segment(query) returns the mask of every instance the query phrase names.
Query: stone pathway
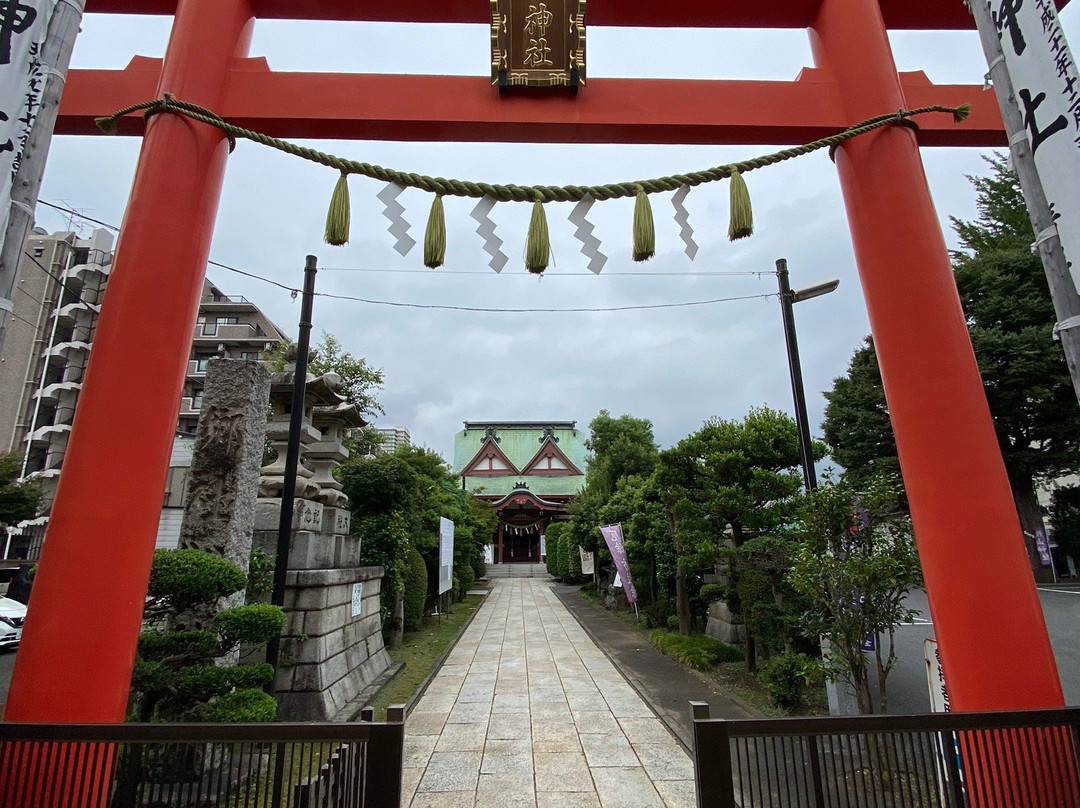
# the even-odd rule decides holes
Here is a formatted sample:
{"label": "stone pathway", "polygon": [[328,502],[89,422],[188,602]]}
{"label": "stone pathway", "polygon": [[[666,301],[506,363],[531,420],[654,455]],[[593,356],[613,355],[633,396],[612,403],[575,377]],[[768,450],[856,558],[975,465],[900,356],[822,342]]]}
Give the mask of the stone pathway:
{"label": "stone pathway", "polygon": [[692,762],[687,754],[552,593],[549,582],[535,578],[494,580],[490,595],[407,720],[401,808],[695,808]]}

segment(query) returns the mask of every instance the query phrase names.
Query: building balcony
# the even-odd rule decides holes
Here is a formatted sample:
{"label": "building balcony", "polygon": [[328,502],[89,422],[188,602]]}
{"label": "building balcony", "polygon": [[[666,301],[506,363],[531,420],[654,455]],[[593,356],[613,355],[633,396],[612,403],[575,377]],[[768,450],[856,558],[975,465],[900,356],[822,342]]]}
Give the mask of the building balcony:
{"label": "building balcony", "polygon": [[58,382],[50,384],[36,392],[35,395],[39,400],[46,401],[59,402],[62,393],[70,391],[77,393],[81,388],[81,382]]}
{"label": "building balcony", "polygon": [[217,297],[203,297],[200,301],[200,308],[208,307],[214,309],[215,311],[227,309],[234,310],[257,310],[256,306],[244,296],[228,296],[222,295]]}
{"label": "building balcony", "polygon": [[84,322],[97,316],[100,311],[100,306],[81,301],[77,301],[64,305],[55,311],[55,316],[59,319],[65,319],[73,323],[84,321]]}
{"label": "building balcony", "polygon": [[179,414],[180,417],[189,416],[198,416],[201,410],[202,402],[202,395],[194,397],[185,396],[181,398],[181,402]]}
{"label": "building balcony", "polygon": [[258,328],[253,324],[247,323],[227,324],[204,323],[196,325],[193,336],[195,344],[216,344],[234,342],[261,342],[273,341],[267,335],[259,333]]}
{"label": "building balcony", "polygon": [[90,351],[91,343],[83,341],[67,341],[55,344],[45,352],[45,356],[50,358],[57,357],[68,359],[77,356],[81,356]]}
{"label": "building balcony", "polygon": [[71,424],[54,424],[41,427],[26,437],[27,443],[49,444],[58,437],[70,434],[71,430]]}

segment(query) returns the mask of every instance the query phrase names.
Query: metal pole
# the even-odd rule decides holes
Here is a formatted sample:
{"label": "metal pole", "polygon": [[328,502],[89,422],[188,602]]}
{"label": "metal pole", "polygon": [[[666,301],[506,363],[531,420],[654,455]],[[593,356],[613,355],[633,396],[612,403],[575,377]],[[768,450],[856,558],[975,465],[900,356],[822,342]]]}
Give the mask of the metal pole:
{"label": "metal pole", "polygon": [[795,408],[795,417],[798,434],[800,455],[803,468],[804,483],[807,491],[815,490],[817,484],[801,369],[793,313],[793,297],[789,284],[787,264],[786,259],[777,259],[776,264],[780,298],[790,374]]}
{"label": "metal pole", "polygon": [[[297,354],[293,378],[293,389],[280,514],[274,578],[271,600],[272,605],[283,607],[293,518],[296,475],[299,463],[300,441],[305,405],[306,381],[317,258],[309,254],[306,259],[303,291],[297,345]],[[277,669],[280,650],[280,636],[274,636],[267,645],[266,662]],[[269,691],[273,693],[274,681],[270,680]]]}
{"label": "metal pole", "polygon": [[10,210],[0,249],[0,349],[3,344],[12,304],[12,296],[23,247],[33,222],[33,213],[36,205],[73,47],[81,22],[85,0],[67,0],[56,4],[50,19],[40,58],[46,68],[47,76],[40,104],[30,136],[24,148],[20,165],[12,186]]}
{"label": "metal pole", "polygon": [[1076,396],[1080,399],[1080,296],[1072,279],[1054,220],[1035,165],[1025,125],[1014,95],[1014,90],[988,4],[983,0],[966,0],[974,18],[989,67],[988,75],[993,85],[1010,146],[1011,162],[1018,176],[1036,238],[1034,247],[1042,261],[1057,319],[1055,335],[1060,339]]}

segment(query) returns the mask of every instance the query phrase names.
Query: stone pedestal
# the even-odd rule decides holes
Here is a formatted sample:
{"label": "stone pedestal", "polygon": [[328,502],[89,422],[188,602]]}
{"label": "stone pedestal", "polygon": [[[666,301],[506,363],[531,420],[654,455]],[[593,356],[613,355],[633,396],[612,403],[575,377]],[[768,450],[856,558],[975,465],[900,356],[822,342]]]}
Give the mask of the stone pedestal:
{"label": "stone pedestal", "polygon": [[351,712],[363,705],[349,705],[366,686],[390,666],[391,661],[383,645],[380,612],[380,591],[383,567],[355,567],[347,569],[292,570],[287,573],[285,607],[287,616],[282,638],[280,662],[276,680],[279,719],[295,721],[349,720]]}
{"label": "stone pedestal", "polygon": [[713,638],[729,644],[743,644],[746,640],[746,632],[744,624],[734,615],[724,601],[714,601],[709,605],[707,622],[705,634]]}

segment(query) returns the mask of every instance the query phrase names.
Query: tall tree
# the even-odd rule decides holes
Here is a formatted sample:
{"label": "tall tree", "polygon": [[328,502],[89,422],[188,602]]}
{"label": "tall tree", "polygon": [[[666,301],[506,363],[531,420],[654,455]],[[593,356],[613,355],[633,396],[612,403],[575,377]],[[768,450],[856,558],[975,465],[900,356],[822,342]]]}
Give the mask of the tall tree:
{"label": "tall tree", "polygon": [[[1017,179],[1001,158],[989,158],[991,176],[970,178],[977,195],[978,218],[970,222],[952,219],[963,249],[954,253],[955,276],[1012,490],[1033,566],[1037,573],[1042,569],[1034,536],[1045,527],[1036,495],[1036,485],[1080,469],[1080,413],[1062,351],[1052,338],[1055,316],[1040,261],[1029,249],[1034,239]],[[825,434],[837,450],[836,459],[862,480],[871,468],[895,463],[895,445],[890,428],[881,420],[883,393],[879,398],[880,375],[874,373],[875,358],[870,344],[856,352],[848,376],[835,381],[826,412]]]}
{"label": "tall tree", "polygon": [[656,465],[658,454],[651,421],[626,414],[614,417],[605,408],[589,423],[590,437],[586,444],[590,452],[586,468],[586,484],[569,506],[571,536],[574,542],[588,549],[601,549],[598,528],[607,523],[603,509],[614,495],[621,480],[634,475],[647,477]]}
{"label": "tall tree", "polygon": [[[747,540],[776,529],[790,517],[795,496],[801,488],[800,457],[796,424],[788,415],[764,407],[752,409],[742,422],[712,418],[703,427],[662,454],[652,479],[668,522],[670,540],[677,556],[676,601],[681,633],[690,633],[690,608],[687,575],[713,563],[728,547],[739,547]],[[753,654],[748,654],[748,663],[753,664]]]}
{"label": "tall tree", "polygon": [[860,485],[878,473],[899,474],[899,462],[887,404],[872,338],[867,337],[863,346],[856,350],[848,367],[847,374],[834,380],[833,390],[824,393],[827,403],[823,428],[824,436],[830,447],[832,458],[846,469],[846,477],[855,485]]}

